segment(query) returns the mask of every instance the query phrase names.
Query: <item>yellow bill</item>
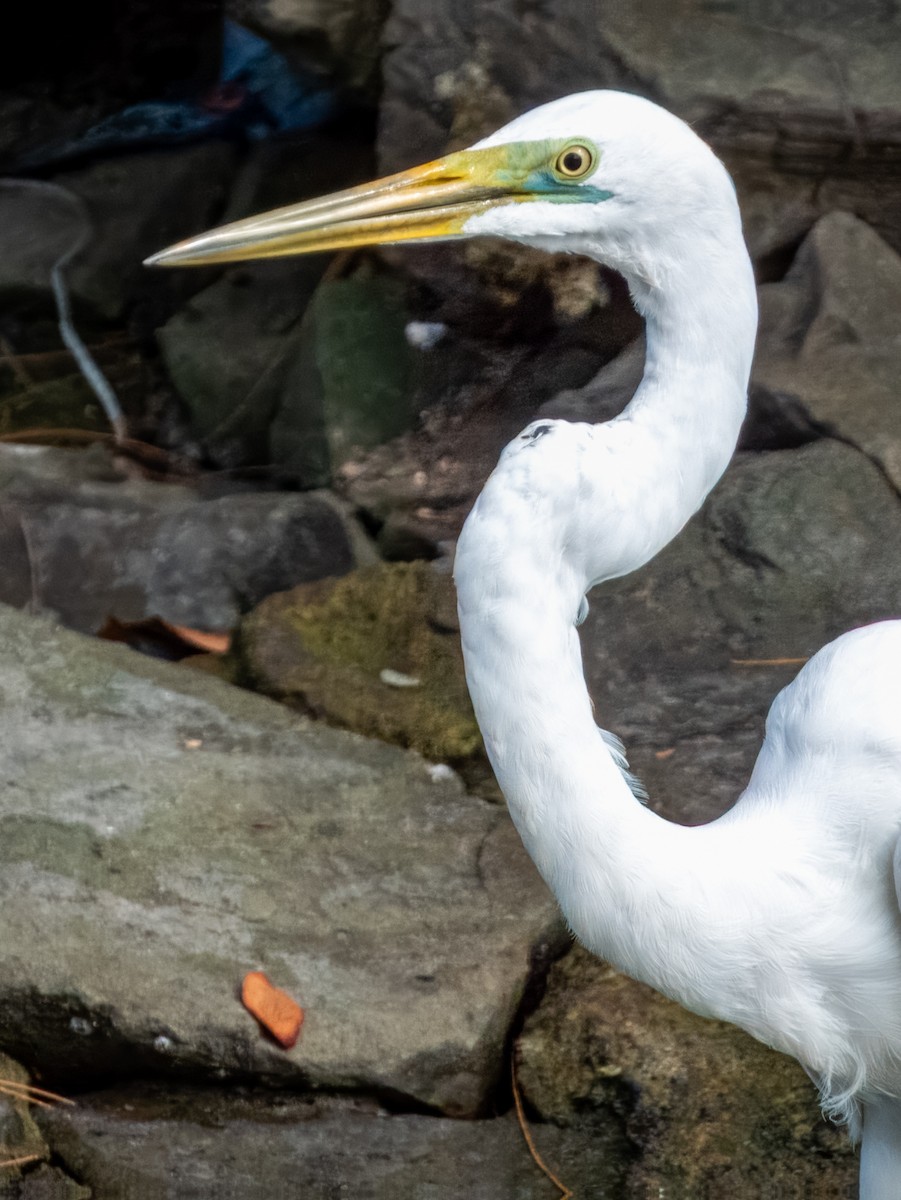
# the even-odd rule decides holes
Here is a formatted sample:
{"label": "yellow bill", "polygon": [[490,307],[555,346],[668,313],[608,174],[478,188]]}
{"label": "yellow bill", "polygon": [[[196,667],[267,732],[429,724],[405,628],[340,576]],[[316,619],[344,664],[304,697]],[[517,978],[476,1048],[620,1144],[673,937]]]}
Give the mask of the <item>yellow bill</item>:
{"label": "yellow bill", "polygon": [[[496,206],[538,199],[567,200],[604,198],[594,187],[573,187],[596,161],[596,151],[584,139],[577,142],[522,142],[462,151],[394,175],[322,198],[291,205],[214,229],[174,245],[146,259],[146,266],[181,266],[204,265],[415,240],[444,240],[464,235],[464,226],[474,216]],[[587,164],[576,176],[566,168],[578,160]]]}

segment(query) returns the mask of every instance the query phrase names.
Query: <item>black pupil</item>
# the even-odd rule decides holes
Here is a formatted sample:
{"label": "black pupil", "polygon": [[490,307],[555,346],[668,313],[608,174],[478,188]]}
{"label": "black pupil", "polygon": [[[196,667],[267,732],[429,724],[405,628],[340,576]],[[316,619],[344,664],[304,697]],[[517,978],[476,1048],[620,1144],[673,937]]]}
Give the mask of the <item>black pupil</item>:
{"label": "black pupil", "polygon": [[570,151],[565,154],[563,160],[564,168],[568,171],[575,173],[583,168],[583,156],[580,152],[574,151]]}

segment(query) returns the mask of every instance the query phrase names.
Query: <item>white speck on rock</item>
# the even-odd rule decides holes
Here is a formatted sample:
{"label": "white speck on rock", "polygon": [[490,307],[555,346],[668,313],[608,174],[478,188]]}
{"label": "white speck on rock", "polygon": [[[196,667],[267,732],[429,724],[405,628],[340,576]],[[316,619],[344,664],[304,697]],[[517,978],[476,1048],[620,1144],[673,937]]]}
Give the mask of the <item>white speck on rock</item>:
{"label": "white speck on rock", "polygon": [[426,351],[433,349],[443,338],[447,332],[447,326],[442,322],[410,321],[405,327],[405,334],[408,344],[415,349]]}
{"label": "white speck on rock", "polygon": [[380,671],[379,679],[384,683],[390,686],[398,688],[410,688],[420,686],[421,682],[419,678],[388,668],[385,668]]}
{"label": "white speck on rock", "polygon": [[428,765],[428,772],[430,780],[434,783],[441,783],[455,778],[456,774],[452,768],[446,764],[442,763]]}
{"label": "white speck on rock", "polygon": [[91,1036],[95,1031],[92,1023],[83,1017],[72,1016],[69,1021],[69,1028],[74,1033],[83,1036]]}
{"label": "white speck on rock", "polygon": [[174,1041],[166,1035],[159,1035],[153,1039],[153,1049],[160,1053],[168,1053],[172,1051],[174,1047]]}

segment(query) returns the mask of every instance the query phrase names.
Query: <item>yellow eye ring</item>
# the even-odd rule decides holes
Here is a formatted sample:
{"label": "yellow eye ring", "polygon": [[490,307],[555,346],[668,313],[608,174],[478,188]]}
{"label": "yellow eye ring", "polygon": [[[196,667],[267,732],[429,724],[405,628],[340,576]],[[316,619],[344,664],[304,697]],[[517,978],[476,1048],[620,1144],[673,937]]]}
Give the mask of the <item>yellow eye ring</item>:
{"label": "yellow eye ring", "polygon": [[555,173],[563,179],[572,180],[583,178],[591,171],[595,164],[595,155],[589,146],[581,143],[575,143],[564,148],[558,155],[554,164]]}

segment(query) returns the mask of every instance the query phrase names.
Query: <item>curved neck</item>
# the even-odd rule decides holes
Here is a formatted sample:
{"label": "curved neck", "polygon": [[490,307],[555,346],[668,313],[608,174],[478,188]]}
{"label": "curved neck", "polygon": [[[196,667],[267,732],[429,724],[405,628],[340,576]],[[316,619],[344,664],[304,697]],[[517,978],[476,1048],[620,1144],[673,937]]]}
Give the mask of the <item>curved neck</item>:
{"label": "curved neck", "polygon": [[[632,557],[612,573],[602,561],[592,583],[639,568],[674,538],[701,505],[731,460],[744,418],[757,324],[757,300],[752,268],[737,220],[731,230],[718,234],[712,246],[687,245],[652,287],[643,278],[627,277],[633,299],[646,324],[645,371],[640,385],[625,411],[606,427],[609,437],[628,454],[631,478],[617,479],[622,497],[641,524],[644,535],[635,537]],[[598,533],[605,513],[597,509]]]}
{"label": "curved neck", "polygon": [[644,380],[624,414],[603,426],[577,426],[548,421],[508,446],[460,534],[455,571],[467,681],[488,753],[522,839],[577,935],[599,954],[702,1012],[705,1004],[691,970],[684,978],[665,948],[678,929],[683,940],[692,916],[673,902],[686,861],[685,840],[699,834],[659,819],[635,799],[605,736],[596,726],[584,679],[575,619],[582,597],[593,583],[632,571],[658,552],[697,509],[731,457],[742,419],[756,323],[756,302],[750,266],[739,232],[726,252],[676,263],[657,286],[632,278],[633,297],[647,320],[648,346]]}

